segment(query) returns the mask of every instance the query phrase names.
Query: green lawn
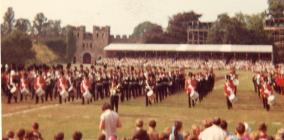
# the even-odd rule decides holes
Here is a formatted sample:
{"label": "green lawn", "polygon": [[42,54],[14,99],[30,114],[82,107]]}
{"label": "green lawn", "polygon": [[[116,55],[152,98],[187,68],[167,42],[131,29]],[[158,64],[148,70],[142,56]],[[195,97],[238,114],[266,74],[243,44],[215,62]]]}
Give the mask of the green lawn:
{"label": "green lawn", "polygon": [[[229,111],[227,110],[223,93],[223,87],[224,81],[223,79],[216,82],[214,92],[205,98],[202,103],[198,104],[194,109],[187,108],[187,97],[183,92],[169,97],[162,103],[156,104],[150,107],[144,107],[144,98],[141,97],[119,105],[119,114],[123,123],[123,127],[118,132],[119,138],[124,136],[128,137],[132,135],[135,127],[134,123],[137,118],[142,118],[147,124],[150,119],[155,119],[157,122],[157,130],[161,131],[166,127],[172,126],[174,120],[181,120],[184,125],[183,130],[188,132],[192,124],[199,124],[201,120],[211,118],[217,116],[227,120],[229,124],[229,129],[233,130],[237,123],[241,121],[246,121],[255,129],[262,122],[267,122],[270,134],[274,134],[279,127],[284,127],[284,97],[277,95],[277,100],[275,105],[270,112],[266,112],[262,107],[261,101],[253,91],[253,86],[251,82],[251,72],[239,72],[240,84],[238,91],[238,102],[234,104],[234,109]],[[16,130],[19,128],[24,128],[29,129],[34,121],[39,122],[40,126],[40,130],[46,140],[51,140],[56,132],[63,131],[67,140],[70,138],[75,130],[80,130],[83,134],[83,139],[96,139],[99,133],[98,127],[99,123],[99,119],[101,112],[100,108],[102,103],[109,100],[102,100],[89,105],[81,105],[80,102],[64,104],[63,105],[53,106],[51,102],[47,105],[35,105],[32,103],[27,103],[7,105],[2,103],[2,114],[13,113],[25,110],[47,106],[47,108],[32,111],[25,113],[20,113],[10,116],[1,117],[3,122],[2,133],[6,133],[9,129]],[[224,77],[225,71],[216,72],[216,77]]]}

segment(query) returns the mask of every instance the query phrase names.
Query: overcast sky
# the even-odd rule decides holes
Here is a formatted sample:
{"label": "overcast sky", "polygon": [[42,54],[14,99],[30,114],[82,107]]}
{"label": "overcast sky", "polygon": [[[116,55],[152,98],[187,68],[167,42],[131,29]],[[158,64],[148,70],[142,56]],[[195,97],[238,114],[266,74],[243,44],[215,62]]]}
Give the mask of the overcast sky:
{"label": "overcast sky", "polygon": [[162,25],[164,29],[167,25],[169,17],[179,12],[194,11],[203,15],[201,19],[203,21],[212,21],[216,20],[218,14],[223,13],[227,13],[232,16],[236,13],[240,12],[248,14],[253,14],[258,13],[267,9],[267,0],[1,0],[1,24],[4,12],[11,6],[15,12],[15,18],[23,17],[32,20],[37,12],[43,12],[48,19],[60,19],[63,26],[67,24],[76,25],[85,25],[88,31],[91,31],[93,25],[107,25],[111,26],[111,34],[131,34],[135,26],[140,23],[146,20]]}

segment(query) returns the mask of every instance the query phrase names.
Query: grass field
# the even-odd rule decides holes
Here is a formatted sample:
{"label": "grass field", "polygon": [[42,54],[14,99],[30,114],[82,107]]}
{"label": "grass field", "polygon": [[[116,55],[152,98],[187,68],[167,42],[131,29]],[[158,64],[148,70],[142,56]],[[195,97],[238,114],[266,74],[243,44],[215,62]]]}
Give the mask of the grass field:
{"label": "grass field", "polygon": [[[143,97],[120,104],[119,109],[119,114],[121,118],[123,126],[118,132],[118,137],[130,137],[133,133],[135,127],[134,123],[137,118],[142,118],[147,124],[150,119],[155,119],[157,122],[157,130],[160,132],[166,127],[172,126],[174,120],[181,120],[184,125],[183,130],[188,132],[192,124],[199,124],[202,120],[218,116],[228,121],[229,125],[229,130],[233,130],[238,122],[245,121],[249,123],[254,130],[262,122],[266,122],[268,125],[269,133],[274,134],[279,127],[284,127],[284,96],[277,95],[277,100],[275,106],[273,106],[270,112],[266,112],[262,107],[261,101],[253,91],[253,86],[251,80],[251,72],[238,72],[240,81],[240,85],[238,89],[238,102],[235,103],[233,110],[228,111],[226,108],[225,99],[223,93],[223,86],[224,82],[223,78],[217,81],[213,93],[207,96],[202,102],[197,104],[195,108],[191,109],[187,107],[187,96],[183,93],[168,97],[164,102],[149,107],[145,107]],[[100,108],[102,103],[109,100],[107,99],[102,101],[98,101],[89,105],[81,105],[79,101],[77,102],[60,105],[53,105],[56,103],[50,103],[42,105],[34,105],[34,103],[26,103],[14,104],[8,105],[2,102],[2,134],[7,132],[9,129],[15,130],[22,128],[30,129],[33,122],[39,122],[40,126],[40,130],[46,140],[50,140],[53,139],[54,134],[60,131],[64,131],[66,139],[71,139],[72,133],[76,130],[80,130],[83,134],[83,139],[85,140],[96,139],[99,133],[98,125],[101,112]],[[224,77],[225,71],[220,71],[216,73],[216,77]]]}

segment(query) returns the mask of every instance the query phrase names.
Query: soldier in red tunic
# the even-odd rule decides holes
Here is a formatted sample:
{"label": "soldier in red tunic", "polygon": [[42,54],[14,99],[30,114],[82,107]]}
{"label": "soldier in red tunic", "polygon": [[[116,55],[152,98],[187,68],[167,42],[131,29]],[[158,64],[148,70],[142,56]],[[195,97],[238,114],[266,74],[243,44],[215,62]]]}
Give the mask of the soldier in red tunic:
{"label": "soldier in red tunic", "polygon": [[86,103],[85,102],[86,99],[88,101],[86,101],[89,105],[90,100],[88,99],[91,99],[87,97],[90,96],[91,96],[90,90],[91,86],[91,82],[87,75],[88,74],[85,74],[80,86],[81,91],[82,95],[82,104]]}
{"label": "soldier in red tunic", "polygon": [[39,99],[40,98],[43,104],[44,100],[45,88],[46,82],[44,78],[43,77],[42,71],[38,71],[38,76],[35,78],[34,83],[34,87],[36,95],[36,104],[38,103]]}
{"label": "soldier in red tunic", "polygon": [[271,86],[268,82],[268,80],[265,76],[263,83],[262,81],[262,85],[260,89],[261,97],[262,97],[263,107],[268,111],[270,110],[270,106],[268,102],[268,97],[273,94],[273,91]]}
{"label": "soldier in red tunic", "polygon": [[228,98],[232,95],[230,94],[235,94],[235,86],[231,80],[229,79],[231,79],[230,75],[226,75],[226,81],[224,87],[224,92],[226,99],[227,108],[230,109],[233,107],[232,104],[231,100]]}
{"label": "soldier in red tunic", "polygon": [[61,105],[63,98],[64,100],[65,103],[66,101],[67,96],[68,98],[68,89],[69,85],[68,81],[65,76],[63,71],[62,71],[59,78],[57,82],[58,91],[59,95],[59,102]]}
{"label": "soldier in red tunic", "polygon": [[194,76],[194,74],[193,74],[190,72],[189,71],[188,78],[185,82],[185,90],[188,95],[188,102],[189,108],[194,107],[195,105],[195,99],[190,98],[194,95],[192,94],[198,94],[194,92],[196,92],[197,82]]}

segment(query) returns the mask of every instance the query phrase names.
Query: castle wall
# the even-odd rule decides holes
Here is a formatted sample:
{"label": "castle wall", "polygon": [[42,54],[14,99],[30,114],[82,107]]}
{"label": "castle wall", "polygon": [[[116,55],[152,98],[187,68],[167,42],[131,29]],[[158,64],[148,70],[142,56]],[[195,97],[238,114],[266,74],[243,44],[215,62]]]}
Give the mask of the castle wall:
{"label": "castle wall", "polygon": [[109,44],[112,43],[134,43],[138,40],[137,39],[133,37],[124,35],[120,36],[118,35],[116,36],[110,35],[110,27],[108,26],[98,27],[100,26],[93,26],[93,32],[91,33],[86,32],[85,27],[86,26],[78,26],[73,32],[74,35],[76,39],[76,52],[74,57],[76,58],[76,63],[83,63],[83,57],[85,53],[89,53],[92,57],[91,60],[93,64],[98,57],[103,57],[106,55],[103,49]]}

